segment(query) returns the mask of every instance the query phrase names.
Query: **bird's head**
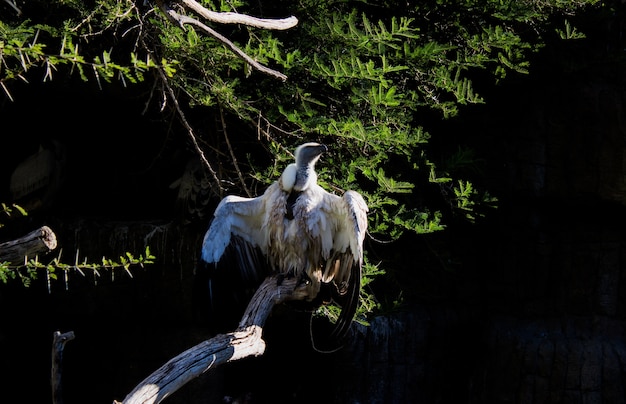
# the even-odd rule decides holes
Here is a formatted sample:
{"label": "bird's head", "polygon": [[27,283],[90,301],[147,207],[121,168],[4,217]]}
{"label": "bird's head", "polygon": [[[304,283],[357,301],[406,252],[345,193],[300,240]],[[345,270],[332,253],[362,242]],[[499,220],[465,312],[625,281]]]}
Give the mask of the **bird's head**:
{"label": "bird's head", "polygon": [[295,155],[296,165],[298,169],[306,167],[314,167],[315,164],[319,159],[322,154],[328,151],[327,145],[322,144],[313,142],[309,142],[301,145],[297,147],[295,151]]}
{"label": "bird's head", "polygon": [[[298,146],[295,151],[295,179],[293,187],[293,190],[298,191],[303,191],[313,184],[317,182],[317,176],[314,169],[315,164],[319,159],[322,154],[328,151],[328,147],[320,143],[310,142]],[[291,165],[291,170],[293,170],[293,165]]]}

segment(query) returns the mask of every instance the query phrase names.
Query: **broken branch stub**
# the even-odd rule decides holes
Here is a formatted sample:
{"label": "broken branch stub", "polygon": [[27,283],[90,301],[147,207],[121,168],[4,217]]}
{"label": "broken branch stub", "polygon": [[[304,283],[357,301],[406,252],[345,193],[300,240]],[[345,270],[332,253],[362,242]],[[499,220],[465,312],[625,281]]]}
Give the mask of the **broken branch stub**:
{"label": "broken branch stub", "polygon": [[0,262],[9,262],[15,265],[24,263],[25,257],[34,257],[40,254],[44,254],[54,250],[57,246],[57,241],[55,233],[47,226],[43,226],[35,230],[20,238],[2,243],[0,243]]}

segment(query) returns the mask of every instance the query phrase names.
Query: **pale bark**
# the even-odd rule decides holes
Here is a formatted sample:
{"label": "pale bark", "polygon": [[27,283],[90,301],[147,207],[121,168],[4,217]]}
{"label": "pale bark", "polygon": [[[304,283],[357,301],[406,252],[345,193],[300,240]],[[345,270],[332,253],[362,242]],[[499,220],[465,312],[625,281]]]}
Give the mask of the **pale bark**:
{"label": "pale bark", "polygon": [[266,19],[258,18],[242,14],[230,12],[215,12],[207,9],[194,0],[181,0],[180,3],[192,10],[207,20],[224,24],[241,24],[269,30],[285,30],[293,27],[297,25],[298,21],[294,15],[287,18],[279,19]]}
{"label": "pale bark", "polygon": [[190,381],[218,365],[251,356],[261,356],[265,350],[265,343],[262,338],[263,327],[267,318],[275,305],[290,300],[301,300],[307,297],[307,286],[298,286],[297,278],[283,279],[280,283],[276,277],[269,277],[261,285],[252,298],[244,314],[236,331],[225,334],[220,334],[187,350],[170,360],[145,379],[123,400],[122,404],[151,404],[160,402]]}
{"label": "pale bark", "polygon": [[[184,7],[193,11],[200,16],[209,21],[227,24],[241,24],[265,29],[276,30],[284,30],[294,27],[298,22],[297,18],[293,16],[282,19],[263,19],[232,12],[220,13],[209,10],[193,0],[180,0],[179,3]],[[187,24],[195,26],[215,38],[227,47],[239,57],[245,61],[253,68],[261,72],[275,77],[285,81],[288,77],[282,73],[261,64],[253,59],[227,38],[197,19],[184,15],[178,13],[166,5],[164,1],[158,0],[157,3],[162,12],[172,21],[182,27]]]}

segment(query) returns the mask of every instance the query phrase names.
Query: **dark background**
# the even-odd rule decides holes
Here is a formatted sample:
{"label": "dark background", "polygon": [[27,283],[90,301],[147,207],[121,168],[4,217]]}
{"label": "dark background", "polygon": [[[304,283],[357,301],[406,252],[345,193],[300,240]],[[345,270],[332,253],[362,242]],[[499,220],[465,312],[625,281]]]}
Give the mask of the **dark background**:
{"label": "dark background", "polygon": [[[255,402],[288,403],[324,402],[509,403],[625,403],[626,345],[624,340],[626,236],[626,69],[613,50],[625,45],[615,31],[597,31],[586,40],[549,46],[538,54],[529,76],[513,77],[485,91],[486,105],[469,107],[453,120],[431,119],[427,124],[434,153],[452,143],[472,147],[484,162],[480,183],[499,199],[498,207],[475,225],[451,218],[445,231],[430,235],[408,236],[389,246],[368,240],[368,259],[381,260],[392,270],[373,286],[380,296],[395,297],[402,290],[403,304],[376,317],[369,327],[355,326],[353,343],[335,354],[314,353],[309,344],[307,317],[281,308],[266,325],[267,354],[224,366],[190,383],[167,402],[220,402],[224,396],[250,395]],[[26,218],[11,220],[0,232],[0,241],[16,238],[45,223],[54,229],[67,262],[79,250],[80,256],[95,260],[129,251],[140,253],[148,243],[158,262],[132,273],[70,274],[68,282],[55,281],[49,294],[44,278],[25,289],[17,281],[0,286],[0,306],[2,310],[0,381],[3,398],[29,402],[50,402],[49,372],[53,331],[75,331],[76,339],[67,344],[63,366],[66,403],[107,403],[121,399],[141,380],[172,357],[210,336],[210,331],[194,305],[193,281],[198,251],[209,218],[187,221],[177,202],[177,190],[169,188],[193,157],[183,136],[169,130],[168,118],[151,111],[142,115],[145,99],[143,91],[108,85],[101,90],[73,80],[62,82],[29,84],[15,92],[15,102],[4,100],[0,106],[3,124],[0,154],[0,200],[10,201],[9,180],[17,164],[56,138],[66,149],[61,186],[47,206]]]}

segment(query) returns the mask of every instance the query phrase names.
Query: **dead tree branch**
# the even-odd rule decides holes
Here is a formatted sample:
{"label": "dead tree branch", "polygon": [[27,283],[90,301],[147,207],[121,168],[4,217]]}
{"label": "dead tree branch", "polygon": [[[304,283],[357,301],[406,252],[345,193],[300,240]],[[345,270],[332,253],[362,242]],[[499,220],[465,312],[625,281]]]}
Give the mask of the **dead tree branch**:
{"label": "dead tree branch", "polygon": [[123,404],[150,404],[159,403],[190,381],[218,365],[251,356],[261,356],[265,350],[265,343],[262,339],[262,333],[265,322],[275,305],[290,300],[303,300],[308,296],[306,287],[298,286],[298,279],[294,278],[282,280],[278,282],[276,277],[268,277],[257,290],[248,306],[236,331],[225,334],[220,334],[193,347],[183,352],[166,363],[144,380],[124,399]]}
{"label": "dead tree branch", "polygon": [[[206,9],[194,0],[181,0],[180,4],[194,11],[202,17],[210,21],[229,24],[237,23],[266,29],[281,30],[287,29],[296,25],[298,21],[296,17],[291,17],[284,19],[261,19],[237,13],[219,13]],[[199,28],[206,33],[214,37],[251,66],[261,72],[275,77],[285,81],[287,76],[273,69],[267,67],[259,63],[253,59],[228,39],[197,19],[184,15],[178,13],[167,6],[163,0],[158,0],[157,3],[162,12],[173,22],[182,27],[187,24],[195,26]]]}
{"label": "dead tree branch", "polygon": [[237,13],[227,12],[215,12],[207,9],[194,0],[181,0],[180,3],[192,10],[207,20],[224,24],[241,24],[269,30],[284,30],[292,28],[297,25],[298,21],[296,17],[292,16],[282,19],[263,19]]}
{"label": "dead tree branch", "polygon": [[40,254],[47,253],[53,250],[57,247],[57,241],[56,236],[52,230],[46,225],[29,233],[25,236],[8,242],[0,243],[0,262],[9,262],[15,265],[23,264],[25,257],[34,257]]}

